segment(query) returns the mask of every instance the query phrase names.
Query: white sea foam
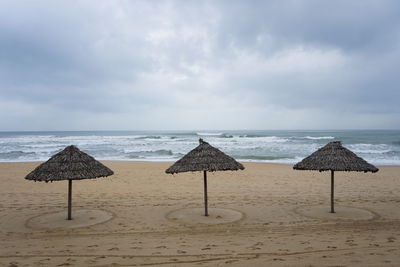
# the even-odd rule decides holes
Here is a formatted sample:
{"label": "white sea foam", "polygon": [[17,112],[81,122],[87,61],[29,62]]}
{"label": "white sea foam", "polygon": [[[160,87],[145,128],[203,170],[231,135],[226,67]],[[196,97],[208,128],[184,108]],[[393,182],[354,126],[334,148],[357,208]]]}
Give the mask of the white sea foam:
{"label": "white sea foam", "polygon": [[197,132],[199,133],[195,133],[199,136],[222,136],[223,134],[224,133],[220,133],[206,132]]}
{"label": "white sea foam", "polygon": [[306,139],[313,140],[330,140],[335,138],[336,137],[330,136],[324,136],[318,137],[308,136],[303,137]]}
{"label": "white sea foam", "polygon": [[[149,132],[86,132],[82,134],[74,132],[40,133],[28,134],[24,133],[6,134],[0,132],[0,161],[29,161],[46,160],[54,154],[60,151],[66,146],[73,144],[98,159],[107,160],[174,161],[181,157],[197,146],[199,137],[228,154],[233,156],[242,161],[274,162],[279,163],[293,164],[299,161],[338,136],[342,136],[341,140],[345,146],[371,163],[380,165],[385,164],[400,165],[400,132],[381,132],[374,134],[374,132],[366,132],[364,136],[359,132],[322,132],[264,131],[240,131],[205,132],[181,132],[171,133]],[[363,141],[357,142],[358,138]],[[377,144],[377,140],[382,140]]]}
{"label": "white sea foam", "polygon": [[385,144],[354,144],[346,146],[355,153],[370,154],[382,154],[391,152],[394,149],[390,146]]}

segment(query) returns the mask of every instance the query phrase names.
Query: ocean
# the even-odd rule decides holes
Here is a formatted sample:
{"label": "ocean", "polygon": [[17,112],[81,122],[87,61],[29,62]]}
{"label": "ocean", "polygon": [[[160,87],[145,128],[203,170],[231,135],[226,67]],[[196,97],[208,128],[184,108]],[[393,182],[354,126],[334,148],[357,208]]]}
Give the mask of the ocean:
{"label": "ocean", "polygon": [[297,162],[331,141],[342,141],[343,145],[372,164],[381,165],[400,165],[400,131],[396,130],[314,131],[274,131],[269,131],[70,131],[36,132],[0,132],[0,162],[44,161],[67,146],[72,144],[77,146],[83,151],[101,160],[142,161],[175,161],[197,146],[199,138],[203,139],[239,161],[248,161],[292,164]]}

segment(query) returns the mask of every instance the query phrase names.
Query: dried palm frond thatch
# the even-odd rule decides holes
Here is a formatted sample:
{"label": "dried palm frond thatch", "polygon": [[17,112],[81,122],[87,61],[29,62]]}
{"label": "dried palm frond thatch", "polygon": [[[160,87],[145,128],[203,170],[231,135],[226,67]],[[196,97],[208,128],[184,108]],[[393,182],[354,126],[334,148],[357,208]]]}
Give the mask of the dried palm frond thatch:
{"label": "dried palm frond thatch", "polygon": [[166,172],[171,174],[183,172],[194,171],[212,171],[239,170],[243,170],[244,168],[242,164],[238,162],[233,158],[227,155],[218,149],[212,146],[208,143],[199,138],[200,145],[192,150],[179,160],[166,170]]}
{"label": "dried palm frond thatch", "polygon": [[90,179],[109,176],[113,174],[113,171],[89,155],[81,151],[75,146],[72,145],[67,147],[62,151],[54,155],[47,161],[41,164],[25,177],[25,179],[29,180],[49,182],[56,181],[67,180],[69,181],[68,198],[68,219],[71,220],[71,206],[72,184],[72,180]]}
{"label": "dried palm frond thatch", "polygon": [[348,149],[342,146],[340,141],[335,141],[329,143],[301,161],[293,166],[293,169],[300,170],[317,170],[321,172],[324,171],[331,171],[331,212],[334,213],[334,171],[346,171],[369,172],[376,173],[379,169],[372,165],[367,162]]}
{"label": "dried palm frond thatch", "polygon": [[207,186],[207,171],[211,171],[242,170],[244,169],[244,166],[233,158],[227,155],[218,149],[212,146],[206,142],[199,138],[199,146],[192,150],[166,170],[166,173],[172,174],[177,173],[186,172],[203,171],[204,175],[204,189],[205,211],[205,216],[208,216],[208,209]]}
{"label": "dried palm frond thatch", "polygon": [[25,179],[37,181],[43,181],[47,182],[51,181],[70,180],[75,180],[90,179],[109,176],[113,174],[113,171],[89,155],[81,151],[75,146],[72,145],[67,147],[62,151],[54,155],[47,161],[41,164],[25,177]]}
{"label": "dried palm frond thatch", "polygon": [[294,169],[298,170],[302,170],[335,171],[347,171],[370,172],[377,172],[378,168],[370,164],[363,159],[359,157],[354,153],[341,145],[341,142],[335,141],[336,142],[331,142],[326,145],[302,160],[302,161],[294,165]]}

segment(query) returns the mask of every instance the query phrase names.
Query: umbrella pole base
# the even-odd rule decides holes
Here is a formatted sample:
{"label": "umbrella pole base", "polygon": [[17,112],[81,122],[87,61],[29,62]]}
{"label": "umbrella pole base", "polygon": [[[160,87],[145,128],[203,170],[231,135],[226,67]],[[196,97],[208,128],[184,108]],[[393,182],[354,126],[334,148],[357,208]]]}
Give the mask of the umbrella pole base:
{"label": "umbrella pole base", "polygon": [[335,213],[334,206],[334,172],[335,171],[331,170],[331,209],[330,213]]}
{"label": "umbrella pole base", "polygon": [[204,216],[209,216],[208,211],[208,203],[207,186],[207,173],[208,172],[204,171],[204,196],[205,208],[205,212]]}
{"label": "umbrella pole base", "polygon": [[72,212],[72,180],[68,180],[68,213],[67,220],[72,220],[72,214],[71,216]]}

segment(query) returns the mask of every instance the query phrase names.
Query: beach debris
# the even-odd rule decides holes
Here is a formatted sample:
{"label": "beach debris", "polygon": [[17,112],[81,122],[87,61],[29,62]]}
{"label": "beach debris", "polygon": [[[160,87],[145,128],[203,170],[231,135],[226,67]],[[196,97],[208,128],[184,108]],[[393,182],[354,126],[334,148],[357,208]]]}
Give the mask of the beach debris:
{"label": "beach debris", "polygon": [[376,173],[379,169],[374,166],[363,159],[348,149],[342,146],[341,141],[335,141],[329,143],[316,151],[309,156],[305,158],[301,161],[293,166],[293,169],[298,170],[317,170],[321,172],[324,171],[331,171],[331,213],[335,213],[334,206],[334,171],[350,171],[365,172],[369,172]]}

